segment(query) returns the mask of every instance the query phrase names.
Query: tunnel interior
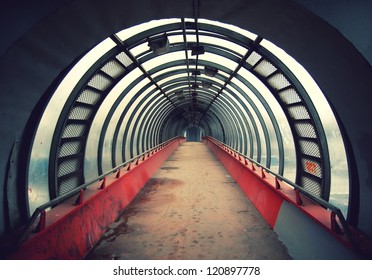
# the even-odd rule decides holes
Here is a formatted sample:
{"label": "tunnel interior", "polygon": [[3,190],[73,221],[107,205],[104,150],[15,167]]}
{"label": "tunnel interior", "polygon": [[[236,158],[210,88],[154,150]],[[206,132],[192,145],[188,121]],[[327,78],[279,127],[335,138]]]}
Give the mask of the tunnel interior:
{"label": "tunnel interior", "polygon": [[[326,23],[291,1],[271,3],[268,9],[262,4],[240,5],[241,0],[228,6],[220,1],[216,4],[206,1],[190,1],[174,4],[161,0],[155,8],[149,1],[142,1],[146,12],[133,2],[126,3],[126,11],[117,12],[115,7],[124,5],[113,1],[112,5],[104,5],[100,0],[89,4],[84,1],[75,1],[59,9],[53,18],[46,18],[5,54],[1,62],[3,92],[18,93],[6,95],[4,108],[9,104],[3,119],[4,133],[12,127],[10,120],[17,114],[14,126],[22,135],[18,141],[8,133],[3,146],[9,155],[4,164],[7,175],[16,173],[16,178],[7,177],[4,187],[2,234],[12,232],[29,219],[37,207],[66,194],[133,158],[176,136],[185,136],[188,141],[201,141],[204,136],[211,137],[298,185],[311,194],[340,208],[348,222],[370,235],[372,226],[366,214],[370,209],[368,201],[372,200],[368,170],[370,160],[366,151],[371,134],[368,129],[369,110],[363,101],[370,87],[371,66],[349,42]],[[13,71],[21,64],[20,76],[33,83],[18,83],[14,78],[7,79],[12,72],[2,70],[10,66]],[[91,26],[81,24],[72,35],[71,27],[82,21],[89,22],[90,17],[96,20]],[[24,90],[31,93],[20,105],[17,99]],[[64,27],[58,23],[67,15],[72,15]],[[29,59],[28,63],[14,63],[14,57],[19,61]],[[344,84],[339,81],[343,76],[349,81]],[[351,98],[350,89],[359,93]],[[37,63],[33,68],[30,54]],[[333,46],[335,41],[338,45],[337,52]]]}
{"label": "tunnel interior", "polygon": [[[232,148],[301,186],[313,194],[328,201],[331,194],[344,195],[346,199],[335,198],[347,216],[349,185],[345,148],[336,119],[324,96],[309,74],[279,48],[255,34],[221,23],[196,18],[192,19],[172,19],[153,21],[121,31],[109,37],[90,51],[76,63],[57,87],[41,118],[32,147],[28,177],[30,213],[51,198],[63,195],[87,181],[93,179],[162,142],[181,135],[185,130],[187,141],[201,141],[201,128],[205,134],[223,142]],[[49,126],[56,127],[55,131],[47,130]],[[331,165],[340,173],[332,172]]]}

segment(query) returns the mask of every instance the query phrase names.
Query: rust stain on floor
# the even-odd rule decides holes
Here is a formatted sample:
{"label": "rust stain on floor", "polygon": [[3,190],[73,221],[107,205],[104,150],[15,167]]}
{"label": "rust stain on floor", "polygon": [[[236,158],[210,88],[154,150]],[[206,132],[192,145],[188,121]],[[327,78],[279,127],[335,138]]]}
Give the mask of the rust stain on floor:
{"label": "rust stain on floor", "polygon": [[211,151],[203,143],[187,142],[179,147],[151,179],[118,219],[110,227],[101,240],[89,254],[87,259],[189,259],[272,259],[290,259],[286,249],[255,208]]}

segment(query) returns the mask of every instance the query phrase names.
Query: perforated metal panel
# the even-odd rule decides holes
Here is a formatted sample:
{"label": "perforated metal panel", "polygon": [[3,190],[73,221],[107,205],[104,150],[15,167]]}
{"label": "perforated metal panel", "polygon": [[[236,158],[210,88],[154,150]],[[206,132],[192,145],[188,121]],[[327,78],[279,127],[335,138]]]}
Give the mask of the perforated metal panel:
{"label": "perforated metal panel", "polygon": [[125,68],[120,65],[116,60],[111,60],[102,67],[101,70],[110,76],[114,78],[116,78],[123,74],[125,72]]}
{"label": "perforated metal panel", "polygon": [[295,127],[296,131],[300,137],[313,138],[315,139],[316,138],[316,134],[315,129],[313,125],[309,123],[295,123]]}
{"label": "perforated metal panel", "polygon": [[91,90],[92,89],[84,89],[77,99],[77,101],[83,103],[87,104],[94,105],[100,100],[102,96],[99,92]]}
{"label": "perforated metal panel", "polygon": [[90,117],[93,112],[92,109],[86,107],[76,106],[78,107],[74,107],[71,111],[68,118],[74,120],[86,120]]}
{"label": "perforated metal panel", "polygon": [[301,161],[302,166],[303,170],[307,171],[307,173],[311,174],[320,178],[322,177],[322,169],[319,162],[317,162],[317,161],[304,158],[302,158]]}
{"label": "perforated metal panel", "polygon": [[321,157],[320,150],[320,149],[317,143],[312,141],[304,140],[300,140],[299,142],[301,150],[302,153],[308,155],[319,158]]}
{"label": "perforated metal panel", "polygon": [[267,80],[268,82],[274,89],[279,90],[291,85],[288,81],[283,74],[280,73],[276,73],[276,74],[272,76]]}
{"label": "perforated metal panel", "polygon": [[261,55],[256,52],[252,52],[251,54],[246,61],[252,66],[254,66],[262,57]]}
{"label": "perforated metal panel", "polygon": [[58,177],[60,177],[76,172],[80,167],[80,160],[76,158],[75,159],[71,159],[63,161],[58,167]]}
{"label": "perforated metal panel", "polygon": [[311,119],[308,111],[304,105],[295,105],[297,106],[292,106],[288,108],[288,112],[292,119],[293,118],[295,120],[302,120]]}
{"label": "perforated metal panel", "polygon": [[112,81],[107,77],[99,73],[98,73],[92,77],[88,84],[90,86],[102,91],[106,90],[112,83]]}
{"label": "perforated metal panel", "polygon": [[82,144],[80,141],[71,141],[67,142],[66,142],[61,145],[58,157],[60,157],[59,158],[73,155],[81,152]]}
{"label": "perforated metal panel", "polygon": [[284,103],[288,105],[301,102],[301,98],[300,97],[296,91],[295,89],[291,88],[284,90],[278,93],[279,97]]}
{"label": "perforated metal panel", "polygon": [[130,66],[133,62],[124,52],[122,52],[120,53],[115,57],[126,67]]}
{"label": "perforated metal panel", "polygon": [[74,189],[82,183],[82,179],[80,177],[76,176],[72,177],[70,177],[60,181],[59,183],[59,187],[58,196],[65,194]]}
{"label": "perforated metal panel", "polygon": [[62,135],[62,138],[69,138],[80,137],[84,135],[86,128],[84,124],[75,124],[71,123],[67,125],[66,125]]}
{"label": "perforated metal panel", "polygon": [[273,72],[277,70],[277,68],[272,64],[266,60],[262,60],[254,69],[254,71],[258,73],[260,75],[264,77],[266,77],[273,73]]}
{"label": "perforated metal panel", "polygon": [[304,189],[305,189],[316,196],[321,197],[323,193],[321,184],[320,183],[320,182],[312,178],[306,176],[302,176],[299,181],[300,185],[304,187]]}

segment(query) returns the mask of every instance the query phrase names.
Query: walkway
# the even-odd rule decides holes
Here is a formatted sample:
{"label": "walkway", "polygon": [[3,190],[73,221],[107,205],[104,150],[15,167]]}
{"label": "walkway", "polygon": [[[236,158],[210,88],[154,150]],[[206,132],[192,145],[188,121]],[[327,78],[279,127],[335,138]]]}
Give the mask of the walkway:
{"label": "walkway", "polygon": [[285,248],[274,233],[227,172],[211,151],[203,143],[187,142],[179,147],[147,184],[114,224],[110,228],[86,259],[261,259],[291,259]]}

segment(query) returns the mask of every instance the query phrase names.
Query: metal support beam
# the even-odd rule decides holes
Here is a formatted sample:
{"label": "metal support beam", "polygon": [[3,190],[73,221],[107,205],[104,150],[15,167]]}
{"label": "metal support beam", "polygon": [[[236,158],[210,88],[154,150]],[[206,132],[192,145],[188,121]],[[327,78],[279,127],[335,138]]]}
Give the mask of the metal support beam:
{"label": "metal support beam", "polygon": [[109,37],[119,46],[122,47],[123,52],[126,54],[141,71],[151,82],[164,96],[176,109],[176,106],[170,99],[163,90],[152,77],[143,67],[137,60],[128,50],[123,41],[115,34]]}
{"label": "metal support beam", "polygon": [[237,75],[238,71],[242,68],[245,63],[245,62],[247,59],[258,45],[259,45],[263,38],[258,36],[257,36],[256,40],[253,43],[251,47],[240,61],[237,67],[236,68],[226,81],[217,94],[216,94],[211,102],[205,111],[204,115],[200,118],[202,119],[204,118],[207,112],[214,102],[218,97],[225,89],[227,86],[231,81]]}

